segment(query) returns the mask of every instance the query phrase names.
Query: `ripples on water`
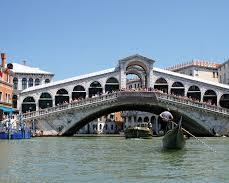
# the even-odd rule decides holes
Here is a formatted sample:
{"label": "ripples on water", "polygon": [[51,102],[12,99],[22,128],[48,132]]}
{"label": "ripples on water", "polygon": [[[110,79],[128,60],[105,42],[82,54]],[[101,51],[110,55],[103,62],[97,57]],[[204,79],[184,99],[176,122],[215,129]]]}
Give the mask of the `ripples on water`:
{"label": "ripples on water", "polygon": [[44,138],[34,138],[29,140],[11,141],[6,141],[0,140],[0,182],[113,182],[147,182],[174,183],[193,182],[197,183],[210,182],[214,183],[229,182],[229,138],[206,138],[201,139],[216,149],[216,153],[212,152],[194,139],[189,139],[184,150],[176,151],[164,151],[161,147],[161,138],[155,138],[148,140],[137,139],[127,140],[123,138],[113,137],[84,138],[74,137],[54,137]]}

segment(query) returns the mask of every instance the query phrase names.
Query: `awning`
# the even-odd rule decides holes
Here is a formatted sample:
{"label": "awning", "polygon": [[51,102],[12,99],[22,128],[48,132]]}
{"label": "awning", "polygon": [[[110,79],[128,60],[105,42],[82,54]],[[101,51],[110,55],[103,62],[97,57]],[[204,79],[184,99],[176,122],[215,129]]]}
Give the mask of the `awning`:
{"label": "awning", "polygon": [[0,110],[3,110],[3,112],[10,113],[15,111],[15,109],[6,107],[0,106]]}

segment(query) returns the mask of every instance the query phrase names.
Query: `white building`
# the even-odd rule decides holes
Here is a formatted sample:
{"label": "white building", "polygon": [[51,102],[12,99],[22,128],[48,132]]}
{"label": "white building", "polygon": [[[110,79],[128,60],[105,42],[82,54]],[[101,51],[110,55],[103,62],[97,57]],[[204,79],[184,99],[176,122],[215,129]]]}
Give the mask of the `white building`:
{"label": "white building", "polygon": [[114,113],[108,114],[110,115],[100,117],[86,125],[77,132],[80,134],[111,134],[118,133],[120,130],[115,120],[115,115]]}
{"label": "white building", "polygon": [[12,63],[13,65],[14,78],[13,79],[13,107],[16,108],[17,108],[17,103],[18,95],[21,91],[30,87],[33,87],[38,85],[45,84],[49,83],[53,81],[54,74],[50,72],[44,71],[40,69],[35,67],[27,66],[25,62],[23,63],[25,64]]}
{"label": "white building", "polygon": [[219,82],[225,84],[229,84],[229,60],[228,60],[222,64],[219,68]]}

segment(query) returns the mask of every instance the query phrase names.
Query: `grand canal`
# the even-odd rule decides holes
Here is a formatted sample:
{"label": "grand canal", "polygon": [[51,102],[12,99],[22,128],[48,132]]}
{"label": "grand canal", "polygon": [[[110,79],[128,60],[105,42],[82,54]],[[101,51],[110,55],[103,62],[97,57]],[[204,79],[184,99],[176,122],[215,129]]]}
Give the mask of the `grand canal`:
{"label": "grand canal", "polygon": [[0,141],[0,182],[113,182],[158,182],[162,183],[167,182],[182,182],[193,182],[197,183],[210,182],[214,183],[219,182],[229,182],[229,138],[203,138],[202,140],[215,148],[218,152],[212,152],[194,139],[188,139],[185,150],[164,152],[161,148],[161,138],[154,138],[150,140],[126,140],[120,137],[92,137],[88,138],[70,137],[46,137],[41,138],[34,138],[29,140],[11,141]]}

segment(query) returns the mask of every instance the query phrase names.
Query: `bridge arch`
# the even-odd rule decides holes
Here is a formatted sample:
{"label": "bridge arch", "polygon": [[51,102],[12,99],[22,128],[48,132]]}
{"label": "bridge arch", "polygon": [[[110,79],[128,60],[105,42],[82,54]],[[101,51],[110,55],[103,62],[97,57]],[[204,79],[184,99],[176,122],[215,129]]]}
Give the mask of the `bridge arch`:
{"label": "bridge arch", "polygon": [[184,96],[185,94],[185,88],[183,84],[183,83],[176,81],[178,82],[174,82],[171,87],[171,94],[173,94],[179,96]]}
{"label": "bridge arch", "polygon": [[223,94],[220,98],[220,99],[219,103],[221,107],[228,108],[229,110],[229,94]]}
{"label": "bridge arch", "polygon": [[36,111],[36,104],[35,99],[31,96],[29,96],[25,98],[22,103],[22,113],[30,112],[35,111]]}
{"label": "bridge arch", "polygon": [[53,106],[53,100],[51,94],[47,92],[43,92],[40,96],[39,100],[38,101],[39,108],[43,109],[48,108]]}
{"label": "bridge arch", "polygon": [[88,91],[89,89],[89,98],[90,98],[95,95],[99,95],[103,93],[103,88],[100,82],[96,81],[93,81],[90,85]]}
{"label": "bridge arch", "polygon": [[110,92],[119,90],[120,86],[119,88],[119,82],[115,77],[111,77],[107,79],[105,86],[105,92]]}
{"label": "bridge arch", "polygon": [[[162,112],[166,110],[166,107],[163,105],[155,103],[153,104],[138,104],[136,102],[132,103],[127,103],[123,104],[117,103],[118,104],[114,106],[104,107],[103,109],[99,109],[89,114],[85,115],[85,117],[81,118],[77,123],[73,123],[70,128],[66,129],[62,134],[67,136],[75,134],[79,129],[83,127],[91,121],[93,121],[93,120],[114,112],[123,111],[133,111],[131,110],[138,111],[149,112],[155,115],[159,115]],[[202,126],[192,119],[192,117],[190,116],[185,115],[184,111],[179,111],[175,109],[171,111],[174,117],[174,121],[179,121],[181,114],[183,118],[183,124],[182,122],[183,127],[192,133],[196,134],[196,135],[200,134],[211,135],[211,133],[203,126]],[[138,122],[142,122],[145,121],[141,118],[143,117],[138,117]],[[157,122],[161,129],[162,127],[161,120]]]}
{"label": "bridge arch", "polygon": [[65,102],[69,103],[69,96],[68,91],[63,88],[61,89],[60,89],[56,92],[55,99],[55,105],[59,105],[65,103]]}
{"label": "bridge arch", "polygon": [[81,85],[77,85],[73,88],[72,95],[72,100],[81,99],[85,99],[86,97],[86,92],[85,88]]}
{"label": "bridge arch", "polygon": [[210,89],[206,91],[205,92],[203,96],[203,102],[205,102],[212,105],[217,105],[217,95],[215,91]]}
{"label": "bridge arch", "polygon": [[201,101],[201,92],[199,87],[195,85],[191,85],[193,86],[190,86],[187,92],[187,97],[192,99],[195,100]]}
{"label": "bridge arch", "polygon": [[163,91],[164,93],[168,93],[168,83],[166,79],[162,77],[159,78],[155,81],[154,88],[155,89]]}
{"label": "bridge arch", "polygon": [[147,115],[144,119],[144,122],[149,122],[149,117]]}

